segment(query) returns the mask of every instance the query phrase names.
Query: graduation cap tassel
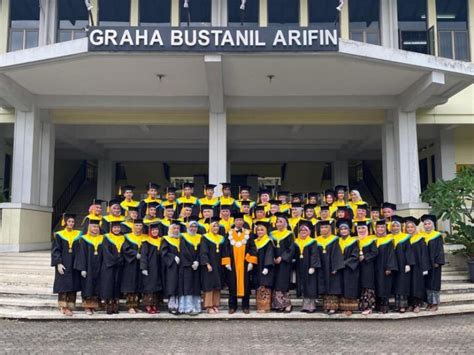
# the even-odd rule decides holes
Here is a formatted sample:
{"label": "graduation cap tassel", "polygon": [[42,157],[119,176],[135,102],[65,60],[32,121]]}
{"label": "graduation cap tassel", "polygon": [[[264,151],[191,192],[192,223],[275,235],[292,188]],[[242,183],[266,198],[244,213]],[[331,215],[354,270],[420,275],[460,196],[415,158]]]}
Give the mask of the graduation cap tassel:
{"label": "graduation cap tassel", "polygon": [[95,26],[92,11],[93,7],[90,0],[85,0],[85,5],[88,12],[89,22],[89,27],[91,27]]}
{"label": "graduation cap tassel", "polygon": [[190,0],[184,0],[184,2],[183,6],[187,11],[187,25],[189,28],[191,20],[190,16],[189,1]]}
{"label": "graduation cap tassel", "polygon": [[338,12],[336,16],[335,22],[334,23],[335,25],[339,23],[340,22],[340,18],[342,10],[344,6],[344,0],[337,0],[339,1],[339,5],[336,8],[336,9]]}
{"label": "graduation cap tassel", "polygon": [[240,10],[241,24],[242,25],[243,25],[245,16],[245,10],[246,0],[241,0]]}

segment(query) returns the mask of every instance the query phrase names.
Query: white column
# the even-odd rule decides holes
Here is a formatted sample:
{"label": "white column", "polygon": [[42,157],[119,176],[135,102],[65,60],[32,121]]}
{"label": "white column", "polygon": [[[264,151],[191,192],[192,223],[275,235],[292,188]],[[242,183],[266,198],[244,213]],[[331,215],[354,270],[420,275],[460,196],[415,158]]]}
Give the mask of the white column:
{"label": "white column", "polygon": [[97,191],[97,198],[105,200],[109,200],[114,197],[113,193],[115,185],[115,162],[108,160],[98,160]]}
{"label": "white column", "polygon": [[398,26],[397,0],[380,0],[380,20],[381,42],[382,46],[394,48],[399,48]]}
{"label": "white column", "polygon": [[417,137],[416,112],[403,112],[397,109],[395,110],[388,110],[383,130],[383,161],[384,183],[384,197],[391,202],[402,205],[404,209],[413,208],[418,208],[420,200],[420,181]]}
{"label": "white column", "polygon": [[209,183],[218,184],[227,180],[227,130],[226,113],[214,113],[210,112],[209,117]]}
{"label": "white column", "polygon": [[212,0],[211,7],[211,22],[212,26],[216,26],[223,27],[227,26],[227,0]]}
{"label": "white column", "polygon": [[440,125],[439,133],[439,137],[437,145],[437,149],[435,157],[435,165],[436,179],[450,180],[455,178],[456,171],[455,152],[454,133],[454,129],[446,128]]}
{"label": "white column", "polygon": [[336,161],[332,162],[332,173],[333,187],[337,185],[341,185],[348,186],[349,184],[348,163],[347,159],[342,161]]}
{"label": "white column", "polygon": [[58,6],[58,0],[40,0],[39,42],[39,46],[42,46],[55,43],[56,41],[58,14],[57,8]]}
{"label": "white column", "polygon": [[41,166],[39,180],[40,178],[40,188],[39,205],[51,207],[53,204],[54,178],[55,148],[55,128],[54,124],[49,122],[49,111],[43,110],[40,113],[40,117],[42,121],[42,131],[40,143],[40,162]]}

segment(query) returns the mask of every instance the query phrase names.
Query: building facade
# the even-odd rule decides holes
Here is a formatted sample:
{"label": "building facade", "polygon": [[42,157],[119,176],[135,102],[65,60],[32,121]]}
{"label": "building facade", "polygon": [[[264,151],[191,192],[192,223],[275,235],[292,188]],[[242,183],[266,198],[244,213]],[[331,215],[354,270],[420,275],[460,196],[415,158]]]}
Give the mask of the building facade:
{"label": "building facade", "polygon": [[[187,8],[182,0],[91,0],[90,13],[82,0],[0,0],[0,181],[1,203],[0,252],[49,248],[51,228],[60,213],[80,196],[110,199],[126,181],[141,188],[150,180],[166,185],[192,180],[198,185],[231,181],[236,185],[268,185],[298,192],[321,191],[336,184],[357,185],[374,204],[386,199],[397,204],[401,214],[421,215],[428,207],[420,202],[420,192],[430,181],[453,178],[457,168],[474,164],[474,0],[346,0],[339,14],[336,0],[247,0],[243,11],[241,0],[190,0]],[[199,50],[191,45],[187,50],[173,51],[93,50],[85,29],[90,23],[100,28],[183,29],[324,29],[337,27],[339,37],[336,51],[264,50],[254,47],[245,51]]]}

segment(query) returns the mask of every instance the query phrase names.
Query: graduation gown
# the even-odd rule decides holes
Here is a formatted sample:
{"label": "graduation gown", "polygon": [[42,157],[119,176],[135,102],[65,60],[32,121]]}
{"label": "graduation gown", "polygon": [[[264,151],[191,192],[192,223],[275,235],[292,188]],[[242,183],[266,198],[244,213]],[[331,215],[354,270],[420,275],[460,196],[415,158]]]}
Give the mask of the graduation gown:
{"label": "graduation gown", "polygon": [[110,228],[111,222],[122,222],[126,219],[122,216],[114,216],[109,214],[109,215],[103,217],[101,227],[104,234],[111,233]]}
{"label": "graduation gown", "polygon": [[412,267],[415,263],[410,242],[410,235],[402,233],[393,236],[394,240],[394,245],[395,255],[397,260],[398,270],[394,275],[393,284],[393,293],[397,295],[408,296],[410,295],[411,271],[407,273],[405,271],[405,266],[408,265]]}
{"label": "graduation gown", "polygon": [[178,295],[179,273],[179,267],[175,260],[175,257],[178,256],[179,258],[180,242],[181,237],[175,238],[166,235],[162,240],[161,245],[161,249],[163,276],[162,280],[163,286],[163,296],[167,298]]}
{"label": "graduation gown", "polygon": [[[343,275],[342,271],[345,267],[343,254],[339,245],[339,237],[332,235],[326,238],[321,236],[316,238],[321,257],[321,269],[318,275],[318,281],[319,293],[322,295],[342,295],[343,291],[342,285]],[[337,273],[332,274],[333,270]]]}
{"label": "graduation gown", "polygon": [[274,280],[273,289],[277,291],[288,292],[290,287],[292,270],[292,263],[295,253],[294,235],[291,231],[285,230],[281,232],[276,230],[270,232],[270,237],[273,241],[275,246],[274,256],[275,258],[282,257],[280,264],[275,264],[274,271]]}
{"label": "graduation gown", "polygon": [[122,277],[123,262],[124,262],[122,254],[122,247],[126,237],[122,235],[105,234],[102,246],[102,255],[103,257],[100,272],[100,276],[99,295],[102,300],[111,300],[120,298],[120,289]]}
{"label": "graduation gown", "polygon": [[[295,257],[296,259],[296,292],[298,297],[309,298],[317,298],[319,293],[318,288],[318,282],[321,265],[321,259],[320,250],[315,239],[307,237],[305,240],[299,239],[295,239],[296,251]],[[310,268],[315,268],[315,273],[311,275],[308,272]]]}
{"label": "graduation gown", "polygon": [[160,236],[164,236],[168,235],[168,231],[172,220],[165,219],[161,219],[159,225],[159,234]]}
{"label": "graduation gown", "polygon": [[131,233],[132,233],[133,226],[133,222],[130,220],[126,220],[121,223],[121,234],[125,235]]}
{"label": "graduation gown", "polygon": [[[376,297],[390,297],[392,294],[392,281],[394,272],[398,271],[398,266],[397,261],[394,250],[393,239],[391,236],[384,236],[386,237],[377,238],[378,255],[376,259],[375,269],[375,273]],[[388,275],[384,275],[386,270],[392,271],[392,274]]]}
{"label": "graduation gown", "polygon": [[[274,245],[271,239],[266,235],[259,240],[254,237],[254,242],[256,247],[257,253],[257,264],[253,271],[252,278],[252,284],[254,289],[257,289],[262,286],[264,287],[271,288],[273,287],[274,279]],[[262,272],[264,268],[268,269],[267,275],[263,275]]]}
{"label": "graduation gown", "polygon": [[343,282],[343,296],[346,298],[357,299],[360,295],[360,284],[359,279],[360,275],[359,260],[359,246],[357,238],[348,236],[344,241],[341,237],[339,240],[340,247],[344,257]]}
{"label": "graduation gown", "polygon": [[103,217],[101,216],[97,216],[89,214],[89,215],[85,217],[82,224],[82,228],[81,230],[84,235],[88,233],[88,228],[90,219],[100,219],[100,224],[99,222],[100,229],[100,233],[102,234],[104,233],[103,226]]}
{"label": "graduation gown", "polygon": [[194,261],[200,261],[200,244],[202,236],[199,234],[192,236],[187,233],[183,233],[180,240],[180,246],[179,283],[179,288],[178,292],[179,296],[189,296],[187,295],[198,296],[201,294],[200,269],[194,270],[191,268]]}
{"label": "graduation gown", "polygon": [[140,270],[148,270],[148,276],[142,274],[142,283],[143,287],[142,292],[145,293],[154,293],[159,292],[163,289],[162,282],[162,268],[161,253],[160,249],[162,240],[160,237],[154,238],[149,237],[142,245],[142,251],[140,261]]}
{"label": "graduation gown", "polygon": [[143,234],[138,236],[132,233],[125,235],[125,240],[122,249],[123,259],[124,257],[123,275],[121,285],[121,293],[138,293],[142,291],[142,275],[140,271],[140,260],[137,259],[137,254],[141,253],[142,243],[146,240],[147,236]]}
{"label": "graduation gown", "polygon": [[[253,238],[249,236],[248,240],[237,238],[235,230],[231,230],[228,235],[224,244],[222,261],[222,265],[226,265],[230,264],[232,269],[231,271],[225,269],[225,277],[229,290],[230,295],[238,297],[243,297],[250,294],[250,274],[247,270],[249,262],[255,265],[257,264],[257,252]],[[241,246],[236,245],[240,242]],[[231,238],[235,238],[231,242]],[[235,245],[231,245],[233,241]],[[251,231],[245,231],[248,233]]]}
{"label": "graduation gown", "polygon": [[[223,235],[207,233],[202,236],[200,247],[201,283],[202,291],[206,292],[214,290],[220,290],[223,286],[223,271],[221,262],[225,238]],[[208,271],[207,264],[210,264],[212,268],[211,272]]]}
{"label": "graduation gown", "polygon": [[88,235],[90,234],[86,234],[81,237],[79,252],[74,263],[74,268],[79,271],[86,271],[87,275],[86,278],[81,277],[81,294],[82,298],[89,297],[99,297],[100,274],[103,255],[103,246],[102,248],[103,239],[103,235],[93,236]]}
{"label": "graduation gown", "polygon": [[[53,287],[53,293],[78,292],[81,287],[80,272],[74,268],[74,262],[80,248],[79,245],[79,241],[81,238],[81,231],[77,230],[73,230],[69,233],[66,229],[56,232],[52,243],[51,260],[51,266],[55,267],[55,275]],[[56,266],[60,264],[64,265],[65,268],[64,275],[59,274]]]}
{"label": "graduation gown", "polygon": [[146,216],[147,208],[148,203],[155,202],[159,204],[157,205],[160,205],[162,201],[159,199],[153,199],[149,197],[148,197],[145,199],[140,201],[138,205],[138,213],[139,217],[137,218],[142,218],[142,219]]}
{"label": "graduation gown", "polygon": [[425,283],[425,278],[423,272],[431,269],[430,261],[429,260],[428,249],[422,234],[415,234],[410,238],[410,242],[413,255],[415,263],[412,267],[411,274],[410,296],[415,297],[419,299],[424,299],[426,294]]}
{"label": "graduation gown", "polygon": [[[426,278],[425,288],[429,290],[440,291],[441,289],[441,281],[442,267],[445,263],[443,240],[441,233],[437,231],[433,231],[430,233],[425,233],[424,236],[425,242],[427,246],[430,265],[431,267]],[[435,264],[438,264],[439,266],[435,268]]]}
{"label": "graduation gown", "polygon": [[376,238],[372,236],[369,236],[359,241],[359,249],[364,257],[364,258],[360,264],[360,287],[363,289],[370,289],[375,290],[375,273],[376,259],[378,255],[378,249],[376,244]]}

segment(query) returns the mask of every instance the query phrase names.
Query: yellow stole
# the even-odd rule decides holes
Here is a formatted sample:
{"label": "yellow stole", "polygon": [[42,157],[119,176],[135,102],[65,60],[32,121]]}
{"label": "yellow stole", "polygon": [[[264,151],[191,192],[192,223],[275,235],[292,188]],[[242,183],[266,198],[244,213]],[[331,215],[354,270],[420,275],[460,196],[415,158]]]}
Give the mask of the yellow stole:
{"label": "yellow stole", "polygon": [[219,202],[219,199],[217,198],[213,198],[209,200],[207,197],[202,197],[204,198],[199,199],[199,204],[202,205],[209,205],[213,207],[217,206]]}
{"label": "yellow stole", "polygon": [[143,219],[143,223],[146,224],[146,225],[155,223],[160,222],[160,219],[157,217],[156,217],[152,219],[145,218]]}
{"label": "yellow stole", "polygon": [[327,253],[326,252],[327,247],[335,241],[338,240],[338,237],[334,235],[331,235],[327,237],[320,236],[316,238],[317,243],[322,246],[323,250],[323,253]]}
{"label": "yellow stole", "polygon": [[148,237],[146,241],[151,245],[155,246],[158,249],[160,249],[162,240],[163,239],[159,237],[155,238]]}
{"label": "yellow stole", "polygon": [[174,246],[178,251],[179,253],[180,249],[180,237],[176,237],[166,236],[162,238],[167,241],[170,245]]}
{"label": "yellow stole", "polygon": [[433,231],[429,233],[424,233],[425,244],[426,243],[427,245],[430,241],[442,236],[440,232],[436,231]]}
{"label": "yellow stole", "polygon": [[257,248],[257,250],[259,250],[267,245],[270,240],[269,236],[266,234],[260,238],[255,239],[255,244]]}
{"label": "yellow stole", "polygon": [[309,246],[316,242],[317,241],[309,237],[305,238],[307,239],[297,238],[295,239],[295,243],[297,246],[300,252],[300,257],[301,259],[304,258],[304,251],[305,247]]}
{"label": "yellow stole", "polygon": [[88,234],[83,235],[82,238],[84,240],[89,244],[93,246],[94,250],[94,254],[97,255],[98,253],[98,247],[102,244],[103,240],[103,235],[92,236],[87,233]]}
{"label": "yellow stole", "polygon": [[205,238],[216,246],[216,253],[219,253],[220,251],[220,245],[224,243],[225,239],[224,237],[218,234],[214,234],[210,232],[203,235]]}
{"label": "yellow stole", "polygon": [[145,234],[138,235],[138,236],[132,233],[128,233],[130,234],[126,234],[125,237],[129,242],[138,246],[139,249],[144,241],[146,240],[148,236]]}
{"label": "yellow stole", "polygon": [[81,235],[81,231],[79,230],[74,230],[68,231],[67,229],[63,229],[63,230],[57,232],[56,235],[60,237],[62,239],[68,242],[68,252],[72,254],[72,251],[73,245],[76,240],[80,239]]}
{"label": "yellow stole", "polygon": [[281,231],[275,230],[271,232],[270,231],[270,236],[277,244],[277,248],[281,247],[280,246],[280,242],[288,237],[292,234],[292,232],[287,230]]}
{"label": "yellow stole", "polygon": [[387,235],[383,237],[377,237],[377,247],[379,247],[386,244],[393,242],[393,238],[392,235]]}
{"label": "yellow stole", "polygon": [[394,247],[396,248],[398,245],[399,244],[403,243],[411,238],[409,234],[401,233],[400,233],[396,235],[392,235],[393,237]]}
{"label": "yellow stole", "polygon": [[184,196],[181,197],[177,199],[178,204],[188,203],[195,204],[199,201],[198,200],[195,196],[191,196],[188,198]]}
{"label": "yellow stole", "polygon": [[359,240],[355,237],[349,236],[345,239],[341,238],[339,238],[339,243],[342,253],[344,253],[345,249],[353,244]]}
{"label": "yellow stole", "polygon": [[228,198],[221,196],[219,199],[220,204],[223,205],[233,205],[235,203],[235,199],[231,197],[226,197]]}
{"label": "yellow stole", "polygon": [[251,216],[249,215],[244,215],[244,220],[249,226],[249,228],[252,228],[253,224],[253,220]]}
{"label": "yellow stole", "polygon": [[197,234],[193,236],[187,233],[182,233],[182,237],[183,237],[185,241],[194,246],[194,250],[198,250],[197,249],[200,244],[202,236],[199,234]]}
{"label": "yellow stole", "polygon": [[233,216],[232,218],[231,216],[228,220],[220,219],[220,220],[219,224],[224,227],[226,233],[228,233],[231,227],[234,222]]}
{"label": "yellow stole", "polygon": [[366,247],[370,245],[372,242],[376,241],[376,238],[374,236],[370,236],[370,235],[358,240],[359,241],[359,246],[360,250],[361,250]]}
{"label": "yellow stole", "polygon": [[123,209],[128,210],[129,207],[138,207],[139,203],[138,201],[133,200],[129,201],[123,200],[120,204],[120,205]]}
{"label": "yellow stole", "polygon": [[158,202],[156,203],[161,204],[161,200],[157,198],[152,198],[149,196],[143,200],[144,202],[148,204],[149,203],[154,202]]}
{"label": "yellow stole", "polygon": [[112,222],[123,222],[124,220],[124,216],[114,216],[110,214],[102,218],[109,223]]}
{"label": "yellow stole", "polygon": [[410,244],[412,244],[412,245],[418,242],[424,238],[422,233],[417,233],[412,236],[411,236],[410,240]]}
{"label": "yellow stole", "polygon": [[112,244],[117,247],[117,251],[120,255],[122,247],[122,246],[125,240],[125,237],[122,235],[115,235],[111,233],[107,234],[105,236],[109,241]]}

